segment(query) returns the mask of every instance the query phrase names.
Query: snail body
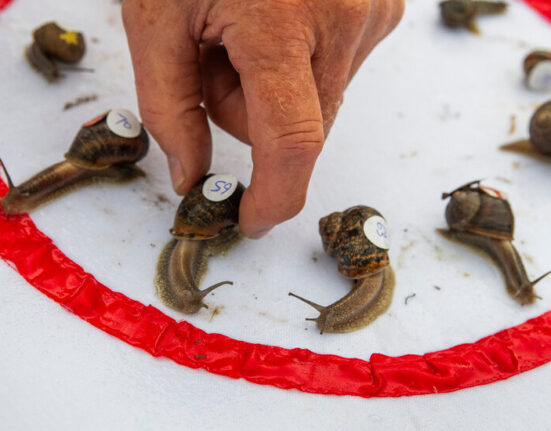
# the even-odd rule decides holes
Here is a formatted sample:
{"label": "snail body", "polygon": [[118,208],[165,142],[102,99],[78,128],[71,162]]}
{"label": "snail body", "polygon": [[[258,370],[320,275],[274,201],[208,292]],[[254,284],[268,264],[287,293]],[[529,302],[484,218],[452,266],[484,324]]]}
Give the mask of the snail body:
{"label": "snail body", "polygon": [[[242,238],[237,225],[240,201],[245,187],[234,178],[229,179],[227,175],[211,175],[206,177],[189,191],[180,204],[177,210],[173,227],[170,231],[174,238],[167,244],[161,253],[157,266],[155,281],[158,296],[165,305],[186,314],[192,314],[207,306],[203,301],[205,296],[221,285],[234,283],[227,281],[221,282],[202,290],[198,288],[207,270],[207,261],[209,256],[225,253]],[[204,187],[217,181],[232,185],[233,190],[229,191],[222,201],[214,201],[209,199]]]}
{"label": "snail body", "polygon": [[522,153],[534,156],[544,155],[545,156],[551,156],[551,101],[548,101],[539,107],[534,113],[530,121],[529,129],[530,139],[528,140],[522,140],[501,146],[502,150]]}
{"label": "snail body", "polygon": [[525,76],[525,82],[528,88],[539,91],[547,91],[551,90],[551,51],[537,50],[528,54],[523,61],[523,68]]}
{"label": "snail body", "polygon": [[475,181],[462,186],[450,193],[443,193],[443,199],[450,198],[446,211],[446,219],[450,230],[438,230],[446,237],[477,248],[485,252],[497,264],[504,276],[507,290],[510,296],[521,305],[533,303],[538,296],[534,293],[534,285],[550,273],[545,274],[533,281],[529,280],[521,258],[512,242],[514,234],[514,217],[509,204],[497,191],[479,185],[480,181]]}
{"label": "snail body", "polygon": [[348,294],[334,303],[324,307],[303,298],[293,293],[288,294],[307,303],[320,312],[318,318],[306,320],[316,321],[321,333],[327,332],[340,333],[355,331],[366,326],[387,310],[391,303],[395,281],[388,257],[388,236],[386,223],[378,211],[367,206],[354,206],[343,212],[336,212],[322,218],[319,224],[324,250],[331,256],[337,259],[339,273],[353,280],[352,289]]}
{"label": "snail body", "polygon": [[60,76],[56,61],[68,64],[74,64],[80,61],[85,53],[86,47],[82,33],[63,29],[54,22],[49,22],[34,30],[33,35],[33,42],[25,51],[25,55],[30,64],[46,78],[50,82],[57,80]]}
{"label": "snail body", "polygon": [[[102,180],[113,182],[121,182],[128,181],[145,174],[133,164],[143,158],[147,152],[149,139],[146,131],[133,114],[127,110],[117,109],[108,112],[85,124],[78,133],[63,161],[46,168],[18,186],[14,185],[3,165],[8,180],[9,192],[0,200],[0,204],[5,215],[25,213],[76,187]],[[119,118],[119,114],[125,118],[130,129],[115,123]]]}
{"label": "snail body", "polygon": [[474,33],[478,34],[479,30],[475,22],[476,17],[482,15],[500,14],[506,11],[508,5],[504,2],[481,1],[469,0],[445,0],[440,3],[441,16],[443,24],[450,28],[465,28]]}

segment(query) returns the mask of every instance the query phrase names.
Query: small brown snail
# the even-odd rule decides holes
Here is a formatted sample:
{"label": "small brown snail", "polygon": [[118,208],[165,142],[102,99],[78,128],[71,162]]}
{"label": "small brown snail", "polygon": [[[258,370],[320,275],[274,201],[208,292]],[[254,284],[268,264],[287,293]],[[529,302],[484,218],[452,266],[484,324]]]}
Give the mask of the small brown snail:
{"label": "small brown snail", "polygon": [[203,301],[204,297],[219,286],[233,283],[229,281],[220,282],[201,291],[198,287],[207,270],[207,260],[209,256],[225,253],[242,238],[238,228],[239,205],[245,188],[234,176],[226,174],[218,175],[208,175],[189,191],[180,204],[177,210],[173,227],[170,231],[174,238],[166,245],[161,253],[157,266],[155,281],[158,295],[162,302],[169,307],[187,314],[192,314],[207,306]]}
{"label": "small brown snail", "polygon": [[528,88],[539,91],[547,91],[551,90],[551,52],[542,50],[537,50],[528,54],[523,61],[523,67],[525,75],[525,82]]}
{"label": "small brown snail", "polygon": [[480,186],[479,180],[464,185],[450,193],[443,193],[442,199],[451,198],[446,209],[446,219],[450,230],[437,230],[447,238],[459,241],[482,250],[486,253],[497,263],[505,278],[507,290],[513,299],[522,305],[533,303],[538,296],[534,292],[533,286],[550,273],[545,274],[533,281],[529,280],[519,254],[512,243],[514,228],[514,217],[508,201],[504,199],[499,191],[486,187]]}
{"label": "small brown snail", "polygon": [[[49,22],[36,29],[33,33],[33,43],[25,49],[25,55],[30,64],[46,78],[50,82],[57,80],[60,76],[59,69],[55,61],[57,61],[68,64],[74,64],[80,61],[84,54],[86,49],[83,35],[79,32],[65,30],[53,22]],[[63,70],[90,71],[90,69],[76,68],[67,68]]]}
{"label": "small brown snail", "polygon": [[476,16],[495,14],[499,14],[505,12],[508,5],[504,2],[481,1],[471,0],[445,0],[440,3],[442,21],[444,25],[450,28],[458,28],[463,27],[474,33],[478,34],[479,30],[475,22]]}
{"label": "small brown snail", "polygon": [[388,309],[391,303],[395,281],[393,271],[389,264],[388,249],[388,230],[386,222],[377,210],[364,206],[354,206],[342,212],[336,212],[320,219],[319,228],[324,249],[330,256],[337,259],[339,272],[346,277],[354,280],[351,291],[345,296],[334,303],[324,307],[291,293],[289,295],[304,301],[320,312],[320,317],[305,319],[316,322],[320,332],[345,333],[363,328]]}
{"label": "small brown snail", "polygon": [[143,158],[148,151],[149,143],[148,135],[143,126],[131,112],[123,109],[113,109],[84,124],[74,139],[69,151],[65,155],[66,160],[53,165],[40,172],[18,186],[14,185],[3,164],[10,190],[0,201],[0,205],[6,215],[25,213],[76,186],[100,180],[119,182],[133,179],[145,173],[133,164]]}
{"label": "small brown snail", "polygon": [[501,146],[502,150],[522,153],[535,156],[543,155],[547,156],[551,156],[551,100],[538,108],[533,115],[530,122],[529,128],[530,140],[522,140]]}

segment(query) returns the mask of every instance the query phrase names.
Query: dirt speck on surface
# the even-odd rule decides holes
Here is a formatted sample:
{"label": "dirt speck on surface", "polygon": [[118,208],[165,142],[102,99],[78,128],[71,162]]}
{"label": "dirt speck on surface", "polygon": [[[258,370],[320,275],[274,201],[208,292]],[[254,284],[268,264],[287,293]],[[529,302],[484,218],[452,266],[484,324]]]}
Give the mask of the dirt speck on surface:
{"label": "dirt speck on surface", "polygon": [[409,295],[405,298],[404,303],[406,306],[408,303],[409,299],[414,298],[416,295],[416,293],[413,293]]}
{"label": "dirt speck on surface", "polygon": [[288,320],[286,319],[279,318],[266,311],[260,311],[262,312],[258,312],[258,315],[266,318],[272,321],[278,322],[281,323],[288,323]]}
{"label": "dirt speck on surface", "polygon": [[318,261],[318,255],[317,253],[313,253],[312,257],[312,261],[315,263],[319,262]]}
{"label": "dirt speck on surface", "polygon": [[440,287],[436,285],[432,286],[435,287],[433,288],[439,291],[441,290],[441,287]]}
{"label": "dirt speck on surface", "polygon": [[418,151],[413,151],[407,154],[400,154],[400,159],[409,159],[414,158],[418,156]]}
{"label": "dirt speck on surface", "polygon": [[77,97],[74,101],[66,102],[64,106],[63,107],[63,111],[66,111],[72,108],[92,101],[96,101],[98,98],[97,94],[92,94],[88,95],[82,96]]}
{"label": "dirt speck on surface", "polygon": [[518,162],[513,162],[512,165],[513,169],[518,170],[520,167],[520,163]]}
{"label": "dirt speck on surface", "polygon": [[534,261],[533,257],[526,253],[523,253],[522,255],[525,260],[530,263],[533,263]]}
{"label": "dirt speck on surface", "polygon": [[221,313],[221,312],[224,308],[224,306],[216,306],[211,313],[210,317],[209,322],[212,322],[213,318],[217,315]]}
{"label": "dirt speck on surface", "polygon": [[467,272],[464,272],[463,275],[466,279],[467,278],[471,276],[471,274]]}
{"label": "dirt speck on surface", "polygon": [[510,124],[508,132],[509,136],[510,135],[514,134],[516,131],[516,115],[512,114],[510,117]]}
{"label": "dirt speck on surface", "polygon": [[508,184],[512,184],[512,181],[509,179],[504,177],[498,176],[496,176],[495,179],[504,183]]}

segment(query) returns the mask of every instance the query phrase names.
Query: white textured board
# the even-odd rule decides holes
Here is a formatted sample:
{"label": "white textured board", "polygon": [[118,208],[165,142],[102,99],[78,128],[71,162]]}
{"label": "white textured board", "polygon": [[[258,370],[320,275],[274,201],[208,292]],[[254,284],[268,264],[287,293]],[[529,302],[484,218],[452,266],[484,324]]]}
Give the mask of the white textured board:
{"label": "white textured board", "polygon": [[[367,359],[374,351],[388,355],[421,354],[476,340],[551,309],[551,279],[543,280],[536,289],[543,299],[532,306],[521,307],[506,295],[500,272],[489,261],[437,235],[435,229],[445,227],[443,193],[477,178],[506,193],[516,216],[516,243],[532,279],[551,268],[551,200],[549,196],[551,164],[498,150],[499,145],[526,137],[530,115],[551,95],[525,89],[521,62],[528,52],[551,42],[551,26],[521,2],[513,2],[506,15],[479,20],[482,36],[440,27],[437,2],[416,0],[406,3],[406,14],[398,29],[369,56],[347,90],[341,110],[315,169],[304,211],[259,241],[243,241],[228,255],[211,259],[204,285],[232,279],[234,286],[224,286],[205,298],[211,309],[186,318],[196,327],[248,341]],[[196,429],[311,429],[330,428],[394,430],[487,429],[545,429],[548,425],[551,366],[545,366],[503,382],[450,394],[394,399],[369,399],[315,395],[266,387],[185,368],[167,360],[155,358],[100,331],[71,314],[26,283],[6,264],[0,261],[0,423],[2,429],[34,430],[105,429],[130,430]],[[137,113],[133,76],[118,4],[110,0],[59,0],[36,7],[35,2],[17,0],[0,15],[0,154],[16,184],[63,156],[81,124],[109,109],[123,107]],[[59,199],[33,212],[32,219],[72,259],[106,285],[180,320],[184,316],[164,306],[156,296],[153,281],[157,256],[167,241],[179,199],[172,190],[164,155],[153,141],[149,155],[139,163],[148,177],[122,186],[97,185]],[[391,308],[365,330],[343,335],[321,334],[303,318],[317,315],[309,306],[287,295],[289,291],[327,305],[347,293],[351,283],[338,274],[336,262],[324,254],[318,234],[318,218],[362,203],[380,210],[392,232],[389,253],[398,280]],[[50,18],[67,23],[86,34],[88,50],[80,65],[95,68],[95,73],[69,73],[60,83],[48,84],[24,61],[23,50],[34,28]],[[212,125],[214,146],[213,173],[231,172],[247,186],[252,168],[249,149]],[[65,102],[96,93],[96,100],[63,112]]]}

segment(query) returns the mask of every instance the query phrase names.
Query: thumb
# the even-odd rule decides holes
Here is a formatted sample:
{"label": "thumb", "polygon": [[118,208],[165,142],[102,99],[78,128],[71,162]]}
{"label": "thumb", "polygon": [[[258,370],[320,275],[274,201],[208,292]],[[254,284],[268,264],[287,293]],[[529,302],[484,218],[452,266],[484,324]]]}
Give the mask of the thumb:
{"label": "thumb", "polygon": [[124,0],[122,14],[133,64],[140,114],[146,127],[167,155],[173,186],[177,193],[183,194],[207,172],[211,161],[211,137],[205,111],[200,105],[202,98],[202,88],[198,57],[199,51],[198,44],[189,30],[190,26],[186,25],[191,14],[188,8],[181,7],[177,2],[169,2],[160,7],[154,1],[142,0]]}

